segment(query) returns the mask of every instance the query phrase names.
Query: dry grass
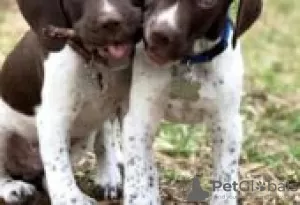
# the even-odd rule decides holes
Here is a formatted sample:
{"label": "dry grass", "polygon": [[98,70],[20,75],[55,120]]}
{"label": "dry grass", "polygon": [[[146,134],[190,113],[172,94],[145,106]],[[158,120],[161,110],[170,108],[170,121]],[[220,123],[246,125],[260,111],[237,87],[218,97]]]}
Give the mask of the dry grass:
{"label": "dry grass", "polygon": [[12,49],[14,45],[28,27],[23,18],[19,12],[14,0],[1,0],[0,5],[0,59],[0,64],[4,59],[7,53]]}

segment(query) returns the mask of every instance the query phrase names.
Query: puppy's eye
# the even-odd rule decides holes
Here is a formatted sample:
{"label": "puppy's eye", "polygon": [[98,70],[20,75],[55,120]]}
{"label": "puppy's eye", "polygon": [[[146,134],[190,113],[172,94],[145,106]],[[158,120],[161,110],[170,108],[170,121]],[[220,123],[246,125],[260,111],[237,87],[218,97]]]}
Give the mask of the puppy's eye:
{"label": "puppy's eye", "polygon": [[211,8],[217,4],[218,0],[198,0],[197,3],[198,6],[204,9],[208,9]]}

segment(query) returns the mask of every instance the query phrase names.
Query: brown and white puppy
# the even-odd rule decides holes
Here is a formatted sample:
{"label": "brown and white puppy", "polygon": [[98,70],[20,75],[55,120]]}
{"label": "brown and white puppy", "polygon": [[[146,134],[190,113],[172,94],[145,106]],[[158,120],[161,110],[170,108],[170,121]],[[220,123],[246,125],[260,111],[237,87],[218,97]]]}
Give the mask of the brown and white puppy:
{"label": "brown and white puppy", "polygon": [[[153,139],[160,121],[166,112],[167,119],[181,122],[198,123],[204,118],[211,131],[213,146],[213,191],[210,201],[212,205],[237,204],[237,192],[235,188],[229,189],[222,189],[221,185],[238,183],[238,165],[242,136],[242,127],[239,110],[242,91],[243,73],[243,63],[239,44],[236,39],[242,34],[255,22],[261,12],[262,0],[240,0],[237,21],[234,29],[230,29],[230,22],[226,20],[231,0],[146,0],[144,29],[145,51],[139,47],[134,61],[132,85],[131,89],[129,110],[124,121],[124,159],[125,165],[124,196],[126,205],[157,205],[161,204],[158,185],[158,179],[152,147]],[[200,62],[191,59],[203,57],[209,51],[213,58]],[[169,85],[174,85],[175,90],[169,93]],[[220,45],[226,45],[226,41],[228,45],[220,53]],[[188,198],[192,201],[198,201],[193,197]],[[190,83],[191,90],[185,89]],[[186,59],[186,64],[179,63]]]}
{"label": "brown and white puppy", "polygon": [[[20,10],[33,30],[28,32],[8,57],[0,73],[0,198],[4,199],[6,203],[19,203],[23,202],[34,193],[35,189],[30,183],[20,180],[15,180],[14,175],[29,181],[45,173],[47,180],[47,188],[53,205],[69,205],[74,204],[85,205],[96,204],[96,201],[87,196],[80,191],[76,184],[70,160],[69,150],[98,128],[103,126],[103,135],[109,135],[108,131],[113,124],[106,120],[114,116],[119,108],[126,104],[131,80],[131,62],[135,44],[138,39],[138,32],[141,26],[141,10],[134,0],[27,0],[18,0]],[[103,185],[107,196],[114,197],[121,185],[121,177],[118,169],[112,139],[103,137],[97,139],[96,152],[99,156],[98,184]],[[44,35],[45,28],[49,26],[72,29],[92,59],[96,56],[98,60],[89,61],[65,38],[54,38]]]}
{"label": "brown and white puppy", "polygon": [[[204,38],[211,41],[217,40],[224,28],[228,15],[228,10],[233,0],[201,0],[183,1],[179,2],[175,0],[165,1],[146,0],[145,25],[145,42],[147,53],[152,60],[157,63],[168,61],[175,61],[193,53],[194,43],[200,38]],[[255,0],[251,5],[246,1],[242,1],[239,14],[240,14],[235,31],[235,35],[233,38],[233,43],[235,46],[237,38],[249,28],[256,19],[259,14],[261,9],[261,4]]]}

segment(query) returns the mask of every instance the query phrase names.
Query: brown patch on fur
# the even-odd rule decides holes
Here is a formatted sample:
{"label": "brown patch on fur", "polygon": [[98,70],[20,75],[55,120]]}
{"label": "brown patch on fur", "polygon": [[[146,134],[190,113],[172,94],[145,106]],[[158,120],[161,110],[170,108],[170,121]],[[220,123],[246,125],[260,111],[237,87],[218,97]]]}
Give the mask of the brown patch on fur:
{"label": "brown patch on fur", "polygon": [[35,106],[39,104],[41,100],[41,91],[43,79],[42,59],[44,57],[42,48],[40,47],[39,42],[36,35],[32,31],[28,31],[25,35],[10,54],[7,58],[0,73],[0,95],[6,103],[7,103],[14,109],[27,115],[33,115]]}
{"label": "brown patch on fur", "polygon": [[13,176],[22,176],[23,179],[29,181],[34,179],[43,175],[43,165],[41,160],[39,151],[38,142],[30,142],[24,138],[17,135],[13,135],[8,139],[7,146],[7,160],[5,164],[5,167],[9,173]]}

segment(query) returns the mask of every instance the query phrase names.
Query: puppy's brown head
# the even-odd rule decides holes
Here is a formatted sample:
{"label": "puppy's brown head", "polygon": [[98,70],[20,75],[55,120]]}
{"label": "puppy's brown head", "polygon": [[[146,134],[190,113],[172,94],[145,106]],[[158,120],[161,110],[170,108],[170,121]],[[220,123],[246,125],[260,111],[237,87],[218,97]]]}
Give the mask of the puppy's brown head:
{"label": "puppy's brown head", "polygon": [[73,28],[84,44],[91,49],[96,49],[101,56],[112,62],[127,60],[132,52],[133,46],[138,39],[138,34],[141,28],[142,21],[141,8],[138,6],[139,0],[50,0],[18,0],[19,7],[31,27],[36,31],[42,42],[49,50],[60,50],[65,44],[65,39],[54,39],[48,38],[42,35],[43,28],[47,27],[49,25],[65,28]]}
{"label": "puppy's brown head", "polygon": [[132,0],[85,0],[83,11],[81,18],[76,22],[74,26],[84,43],[90,47],[97,49],[100,55],[114,61],[119,60],[130,55],[134,44],[137,39],[137,33],[141,26],[141,10],[133,4]]}
{"label": "puppy's brown head", "polygon": [[[180,60],[191,52],[195,41],[200,38],[206,38],[210,40],[216,40],[220,35],[224,27],[228,13],[229,7],[233,0],[145,0],[145,24],[144,35],[147,54],[156,64],[164,64],[170,61]],[[262,2],[261,0],[240,0],[239,9],[233,40],[233,46],[236,42],[236,39],[246,31],[255,21],[261,12]]]}

